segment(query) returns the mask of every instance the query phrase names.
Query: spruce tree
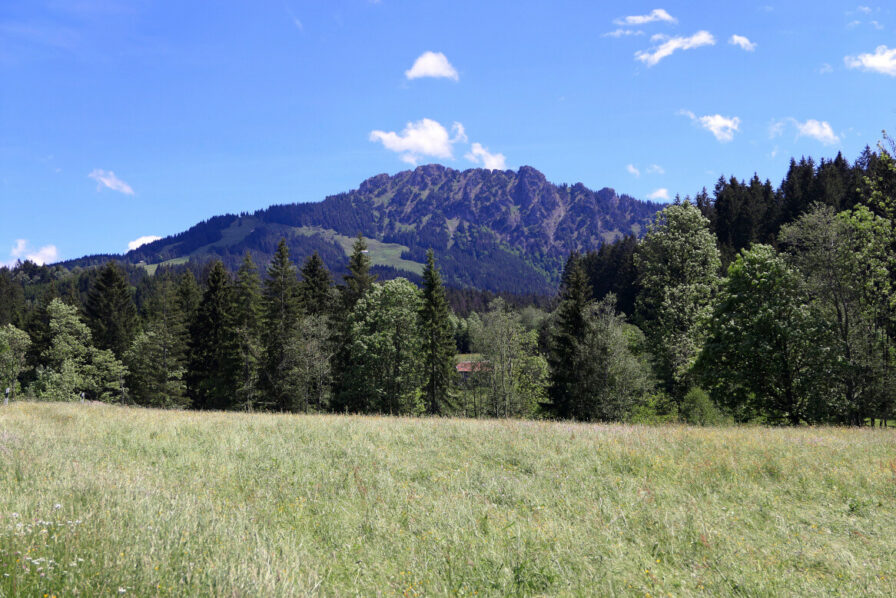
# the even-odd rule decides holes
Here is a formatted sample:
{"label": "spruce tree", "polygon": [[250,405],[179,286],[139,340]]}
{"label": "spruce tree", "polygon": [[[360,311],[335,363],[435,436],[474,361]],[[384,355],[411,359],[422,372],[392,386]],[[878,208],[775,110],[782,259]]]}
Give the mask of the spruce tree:
{"label": "spruce tree", "polygon": [[237,337],[240,365],[238,391],[238,404],[251,411],[260,401],[259,373],[261,350],[260,331],[261,309],[261,290],[259,274],[249,252],[245,253],[244,259],[237,273],[234,288],[234,331]]}
{"label": "spruce tree", "polygon": [[419,312],[420,330],[422,340],[423,360],[423,389],[426,412],[431,415],[442,415],[450,405],[450,386],[454,367],[455,344],[446,295],[439,271],[435,264],[433,251],[429,249],[423,275],[423,301]]}
{"label": "spruce tree", "polygon": [[115,262],[108,262],[100,271],[90,290],[85,309],[94,344],[97,348],[111,350],[119,359],[126,352],[137,330],[137,312],[125,274]]}
{"label": "spruce tree", "polygon": [[301,304],[305,313],[311,315],[326,315],[332,312],[331,297],[332,277],[318,253],[314,252],[306,261],[301,270],[302,280],[299,284],[299,295]]}
{"label": "spruce tree", "polygon": [[377,276],[370,273],[371,262],[363,235],[359,233],[353,247],[353,251],[348,263],[349,274],[344,276],[346,286],[344,299],[346,312],[350,311],[358,300],[368,291],[376,280]]}
{"label": "spruce tree", "polygon": [[226,409],[234,403],[237,384],[238,360],[236,343],[232,327],[232,303],[229,277],[221,261],[216,261],[210,270],[205,288],[190,330],[190,356],[187,383],[193,406],[200,409]]}
{"label": "spruce tree", "polygon": [[290,349],[301,310],[298,298],[298,280],[295,266],[291,261],[285,239],[281,239],[273,259],[268,268],[263,293],[263,323],[262,338],[264,357],[264,376],[263,385],[271,402],[276,409],[285,410],[291,406],[292,401],[284,375],[284,364],[288,361]]}
{"label": "spruce tree", "polygon": [[581,382],[577,366],[585,335],[590,297],[590,290],[581,257],[576,253],[572,253],[568,259],[563,272],[560,301],[557,311],[555,329],[551,338],[551,347],[548,358],[550,369],[550,385],[548,390],[549,404],[545,406],[556,416],[562,418],[570,418],[581,412]]}

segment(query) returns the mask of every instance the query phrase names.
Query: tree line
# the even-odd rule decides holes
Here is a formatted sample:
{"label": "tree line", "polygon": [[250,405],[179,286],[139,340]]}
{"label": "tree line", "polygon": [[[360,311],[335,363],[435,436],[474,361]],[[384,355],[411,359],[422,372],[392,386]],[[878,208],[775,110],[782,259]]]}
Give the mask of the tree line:
{"label": "tree line", "polygon": [[134,288],[126,270],[112,261],[91,271],[89,278],[27,264],[0,270],[0,382],[12,395],[51,400],[92,399],[166,408],[219,409],[556,418],[607,421],[653,421],[875,424],[896,417],[896,291],[896,162],[883,145],[878,153],[865,153],[856,163],[795,161],[779,190],[758,181],[720,180],[713,193],[677,200],[659,213],[641,240],[628,237],[589,253],[568,256],[559,292],[549,307],[513,305],[500,298],[469,314],[454,313],[431,250],[419,285],[402,278],[379,282],[372,272],[364,238],[359,234],[339,285],[316,252],[300,266],[291,260],[287,243],[281,240],[271,261],[261,272],[248,253],[233,274],[219,261],[210,262],[198,276],[188,267],[161,268]]}

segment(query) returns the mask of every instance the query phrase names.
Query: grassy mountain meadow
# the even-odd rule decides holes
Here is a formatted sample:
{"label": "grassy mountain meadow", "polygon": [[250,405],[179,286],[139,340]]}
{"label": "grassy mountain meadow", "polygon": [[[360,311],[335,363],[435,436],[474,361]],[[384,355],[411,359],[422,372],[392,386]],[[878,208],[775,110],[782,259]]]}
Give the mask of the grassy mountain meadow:
{"label": "grassy mountain meadow", "polygon": [[447,285],[521,294],[552,294],[569,251],[585,251],[628,234],[640,234],[661,206],[655,203],[640,201],[607,188],[594,192],[580,183],[572,186],[551,184],[537,169],[525,166],[516,171],[473,169],[461,171],[433,164],[391,175],[381,174],[365,180],[356,190],[335,195],[315,203],[277,205],[249,214],[215,216],[183,232],[148,244],[121,256],[93,256],[62,263],[68,267],[98,264],[114,258],[129,264],[142,264],[153,271],[160,264],[178,264],[190,259],[221,258],[229,269],[235,270],[247,250],[259,264],[269,262],[281,237],[287,239],[291,255],[300,263],[316,251],[330,270],[341,275],[353,238],[359,233],[370,239],[369,250],[373,265],[386,275],[420,275],[428,248],[434,250]]}
{"label": "grassy mountain meadow", "polygon": [[617,595],[622,596],[892,596],[896,591],[893,536],[896,531],[896,439],[891,430],[844,428],[697,428],[675,425],[656,427],[541,422],[162,411],[95,404],[23,402],[0,408],[0,596],[347,596]]}

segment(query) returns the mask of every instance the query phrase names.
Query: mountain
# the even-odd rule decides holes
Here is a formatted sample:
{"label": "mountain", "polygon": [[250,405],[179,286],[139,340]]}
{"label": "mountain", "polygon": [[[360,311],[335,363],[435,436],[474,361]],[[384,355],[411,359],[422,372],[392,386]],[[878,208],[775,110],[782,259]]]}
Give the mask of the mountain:
{"label": "mountain", "polygon": [[662,205],[641,201],[607,188],[595,192],[582,185],[554,185],[533,167],[523,166],[517,172],[480,169],[460,171],[439,165],[426,165],[390,176],[384,173],[365,180],[356,190],[328,197],[321,202],[277,205],[249,214],[215,216],[182,233],[151,242],[121,256],[91,256],[63,264],[87,266],[113,258],[154,269],[158,264],[182,263],[190,259],[222,258],[229,267],[236,267],[246,251],[250,251],[258,264],[266,264],[281,237],[287,238],[292,257],[300,262],[316,250],[336,276],[342,272],[354,238],[359,232],[368,238],[371,260],[384,277],[420,274],[427,249],[433,248],[447,285],[521,294],[553,293],[570,250],[586,251],[627,234],[639,235]]}

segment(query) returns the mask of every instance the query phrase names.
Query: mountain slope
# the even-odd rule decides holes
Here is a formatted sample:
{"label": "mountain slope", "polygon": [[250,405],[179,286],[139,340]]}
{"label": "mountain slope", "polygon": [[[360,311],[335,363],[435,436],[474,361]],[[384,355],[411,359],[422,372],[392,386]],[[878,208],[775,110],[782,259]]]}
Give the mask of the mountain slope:
{"label": "mountain slope", "polygon": [[[553,185],[538,171],[525,165],[516,172],[479,169],[460,171],[438,165],[426,165],[391,176],[382,173],[363,182],[356,190],[331,196],[318,203],[278,205],[250,214],[218,216],[194,226],[188,231],[147,244],[118,258],[130,263],[156,264],[189,258],[221,257],[231,267],[249,250],[259,263],[266,263],[281,237],[287,238],[293,257],[299,262],[316,250],[336,275],[343,270],[346,253],[358,231],[370,240],[370,255],[385,276],[419,271],[427,249],[434,249],[447,284],[518,293],[550,293],[555,287],[568,252],[589,250],[628,233],[639,234],[660,208],[660,204],[640,201],[606,188],[596,192],[581,185]],[[88,264],[92,258],[83,258],[69,263]]]}

